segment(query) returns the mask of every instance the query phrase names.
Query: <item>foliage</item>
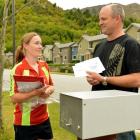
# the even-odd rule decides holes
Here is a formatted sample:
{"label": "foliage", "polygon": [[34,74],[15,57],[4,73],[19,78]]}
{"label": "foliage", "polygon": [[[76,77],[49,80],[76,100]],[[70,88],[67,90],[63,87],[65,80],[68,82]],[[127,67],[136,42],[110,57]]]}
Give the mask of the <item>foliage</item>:
{"label": "foliage", "polygon": [[[16,10],[14,11],[18,11],[16,14],[16,46],[20,45],[20,40],[22,35],[27,32],[34,31],[40,34],[43,40],[43,45],[49,44],[53,44],[55,42],[63,42],[61,43],[68,42],[79,41],[81,37],[84,33],[91,35],[95,35],[100,33],[100,31],[98,23],[98,19],[97,10],[91,9],[93,10],[85,9],[87,10],[74,9],[68,10],[64,10],[60,8],[55,4],[51,4],[48,0],[35,0],[37,1],[31,0],[15,0],[16,2],[16,6],[15,4]],[[12,29],[11,18],[8,19],[8,24],[6,36],[6,47],[5,52],[13,51],[12,50]],[[125,21],[125,27],[126,27],[132,22],[140,22],[140,20],[130,17],[128,17]],[[3,0],[1,0],[0,3],[0,21],[2,17],[1,12],[3,9]],[[9,16],[11,16],[12,12],[10,5]],[[0,29],[1,27],[1,21],[0,23]],[[18,10],[21,9],[23,10]]]}
{"label": "foliage", "polygon": [[133,17],[129,17],[125,19],[124,23],[125,27],[127,27],[132,23],[140,22],[137,20],[139,19],[131,18]]}
{"label": "foliage", "polygon": [[51,60],[46,60],[47,64],[53,64],[53,61]]}
{"label": "foliage", "polygon": [[[4,7],[3,2],[4,4],[3,0],[1,0],[0,3],[0,22],[1,20],[2,22],[3,11]],[[1,22],[0,23],[1,26]]]}
{"label": "foliage", "polygon": [[71,63],[76,64],[74,63],[79,63],[81,61],[79,60],[72,60]]}
{"label": "foliage", "polygon": [[[32,0],[22,0],[20,1],[16,0],[16,6],[15,4],[16,10],[14,11],[18,11],[19,9],[23,9],[19,11],[19,12],[16,13],[16,46],[20,45],[20,40],[22,35],[27,32],[34,31],[40,34],[43,40],[43,45],[46,44],[52,44],[57,41],[62,42],[67,42],[78,41],[83,33],[95,34],[99,33],[98,26],[98,24],[95,25],[93,20],[93,16],[90,17],[90,12],[89,14],[88,10],[82,13],[79,8],[71,11],[65,11],[57,6],[56,4],[52,4],[48,1],[45,0],[35,1],[28,3]],[[12,29],[11,18],[9,18],[6,36],[6,47],[5,52],[13,51],[12,50]],[[9,16],[11,16],[11,7],[10,5]],[[0,9],[2,9],[2,4],[4,3],[0,2]],[[94,25],[94,31],[92,28]],[[93,26],[91,25],[93,22]]]}
{"label": "foliage", "polygon": [[[56,72],[69,73],[73,73],[73,71],[72,66],[77,62],[79,61],[77,60],[78,61],[73,61],[73,63],[65,64],[55,64],[49,63],[49,67],[51,71],[52,72]],[[75,63],[74,64],[74,62],[75,62]]]}
{"label": "foliage", "polygon": [[60,68],[60,72],[65,73],[73,73],[73,70],[71,66],[61,66]]}
{"label": "foliage", "polygon": [[10,57],[10,59],[8,58],[9,59],[4,59],[4,67],[5,69],[9,69],[12,68],[13,64],[13,60],[12,62]]}

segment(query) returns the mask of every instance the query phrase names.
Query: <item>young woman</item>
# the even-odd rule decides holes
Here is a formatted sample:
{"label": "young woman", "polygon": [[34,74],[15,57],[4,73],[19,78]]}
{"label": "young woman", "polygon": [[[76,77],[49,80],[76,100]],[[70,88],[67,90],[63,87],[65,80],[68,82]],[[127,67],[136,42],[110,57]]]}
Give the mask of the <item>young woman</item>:
{"label": "young woman", "polygon": [[[52,81],[47,63],[46,63],[42,61],[38,61],[38,58],[42,56],[42,42],[40,37],[37,33],[33,32],[31,32],[24,35],[21,41],[21,46],[18,47],[16,51],[16,63],[17,63],[11,71],[11,79],[10,96],[13,103],[15,104],[14,119],[15,140],[52,140],[53,136],[50,122],[48,112],[48,108],[46,102],[43,101],[48,98],[54,91],[54,89]],[[45,86],[41,87],[42,88],[35,89],[29,92],[23,93],[18,91],[17,84],[16,84],[14,79],[14,75],[23,76],[28,76],[43,77],[44,79]],[[34,101],[35,102],[34,104],[30,103]]]}

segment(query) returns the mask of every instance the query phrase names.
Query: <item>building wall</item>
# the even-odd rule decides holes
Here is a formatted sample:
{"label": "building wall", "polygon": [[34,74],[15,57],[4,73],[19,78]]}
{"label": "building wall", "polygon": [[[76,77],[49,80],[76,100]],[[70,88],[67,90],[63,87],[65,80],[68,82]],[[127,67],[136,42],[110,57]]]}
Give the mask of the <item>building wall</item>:
{"label": "building wall", "polygon": [[[82,38],[80,42],[79,43],[77,56],[78,60],[82,61],[86,60],[87,56],[87,52],[88,53],[89,56],[89,52],[86,51],[88,51],[89,46],[89,42],[83,38]],[[86,52],[86,53],[85,54],[85,52]]]}
{"label": "building wall", "polygon": [[63,55],[62,60],[62,64],[70,63],[72,59],[71,47],[64,47],[66,48],[62,48],[62,57]]}
{"label": "building wall", "polygon": [[78,51],[78,55],[84,55],[85,51],[89,46],[88,40],[87,42],[85,39],[82,39],[79,43]]}
{"label": "building wall", "polygon": [[98,40],[94,40],[89,42],[83,38],[80,42],[79,44],[78,51],[78,55],[77,56],[80,61],[83,61],[89,59],[93,57],[93,53],[97,44],[103,40],[103,39]]}
{"label": "building wall", "polygon": [[137,28],[133,26],[129,28],[126,32],[126,33],[137,40],[138,40],[138,31],[137,33],[138,29],[139,28]]}
{"label": "building wall", "polygon": [[53,57],[53,63],[58,64],[60,64],[62,61],[62,57],[60,51],[60,49],[56,46],[54,46],[52,55]]}
{"label": "building wall", "polygon": [[43,54],[46,60],[52,61],[53,60],[52,57],[52,49],[50,49],[46,47],[43,52]]}

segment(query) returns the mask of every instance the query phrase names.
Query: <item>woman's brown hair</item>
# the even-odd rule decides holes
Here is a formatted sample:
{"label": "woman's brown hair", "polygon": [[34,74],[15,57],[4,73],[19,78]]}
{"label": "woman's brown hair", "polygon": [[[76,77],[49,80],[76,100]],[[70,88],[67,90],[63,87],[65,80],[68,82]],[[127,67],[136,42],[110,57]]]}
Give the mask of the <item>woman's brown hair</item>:
{"label": "woman's brown hair", "polygon": [[29,43],[34,36],[40,36],[36,33],[34,32],[31,32],[24,34],[21,40],[21,45],[17,47],[16,51],[16,55],[14,56],[16,56],[15,60],[16,58],[16,63],[19,63],[21,60],[22,62],[22,60],[25,56],[25,51],[23,45],[25,44],[29,44]]}

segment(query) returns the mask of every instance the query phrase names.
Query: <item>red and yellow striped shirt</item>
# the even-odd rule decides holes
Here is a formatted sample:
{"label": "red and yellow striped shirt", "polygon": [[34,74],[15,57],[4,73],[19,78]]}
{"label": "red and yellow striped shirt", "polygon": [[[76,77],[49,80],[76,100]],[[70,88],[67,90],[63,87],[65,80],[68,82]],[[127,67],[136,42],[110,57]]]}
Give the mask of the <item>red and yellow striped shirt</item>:
{"label": "red and yellow striped shirt", "polygon": [[[21,105],[17,103],[15,106],[14,117],[14,124],[17,125],[22,125],[26,126],[39,124],[43,122],[48,119],[48,109],[47,104],[41,104],[39,105],[33,109],[32,108],[29,102],[26,102],[22,103],[22,108],[21,110]],[[12,70],[11,69],[10,86],[10,96],[12,96],[14,94],[20,94],[17,92],[17,88],[13,77],[15,75],[34,76],[42,76],[44,77],[44,81],[46,85],[53,85],[52,80],[50,76],[49,69],[47,63],[46,63],[42,61],[38,61],[38,73],[30,66],[26,60],[27,59],[23,59],[20,63],[16,64]]]}

